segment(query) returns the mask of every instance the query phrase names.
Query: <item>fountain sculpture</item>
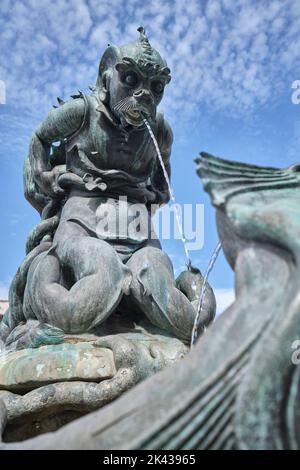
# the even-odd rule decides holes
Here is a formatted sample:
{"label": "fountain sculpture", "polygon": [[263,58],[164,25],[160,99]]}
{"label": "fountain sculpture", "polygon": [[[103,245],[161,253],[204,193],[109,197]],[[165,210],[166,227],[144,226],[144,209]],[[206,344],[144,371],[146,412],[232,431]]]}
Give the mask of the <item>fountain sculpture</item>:
{"label": "fountain sculpture", "polygon": [[[68,102],[58,99],[59,104],[34,131],[24,169],[25,196],[41,215],[41,222],[30,232],[26,247],[27,255],[14,277],[9,294],[9,308],[0,324],[0,394],[9,413],[5,434],[5,440],[23,439],[46,431],[55,430],[62,425],[113,400],[141,380],[182,358],[188,352],[203,283],[202,273],[190,266],[175,282],[171,260],[163,251],[152,226],[151,217],[157,208],[174,196],[170,183],[170,164],[172,132],[168,123],[157,107],[171,78],[166,62],[152,46],[141,26],[139,40],[121,47],[109,45],[100,61],[98,79],[89,96],[81,92]],[[215,316],[215,298],[209,285],[197,327],[200,334]]]}
{"label": "fountain sculpture", "polygon": [[[107,242],[96,231],[96,222],[92,215],[108,191],[128,191],[128,206],[142,195],[145,206],[152,202],[165,203],[168,199],[168,178],[164,178],[164,169],[169,173],[171,131],[165,120],[148,103],[157,104],[170,77],[165,61],[151,48],[142,28],[139,42],[124,48],[109,47],[101,62],[98,82],[91,99],[80,95],[70,104],[62,104],[39,129],[38,135],[48,136],[43,144],[34,137],[26,171],[25,185],[29,199],[42,213],[42,221],[29,237],[28,254],[12,283],[9,311],[1,323],[2,351],[0,358],[0,429],[3,433],[3,449],[300,449],[300,360],[295,360],[295,345],[300,344],[300,226],[299,209],[300,187],[300,164],[283,169],[258,166],[225,160],[204,153],[196,160],[198,173],[216,211],[218,232],[222,249],[235,274],[236,300],[215,322],[211,322],[215,307],[213,294],[199,273],[192,268],[181,274],[175,283],[167,256],[161,251],[158,241],[125,239],[120,250],[113,232]],[[95,148],[93,139],[87,141],[91,146],[87,156],[84,144],[102,118],[111,130]],[[128,146],[135,149],[134,172],[116,166]],[[79,292],[77,306],[69,295],[73,284],[83,281],[84,303]],[[120,91],[136,85],[140,67],[143,73],[139,79],[143,85],[128,99]],[[57,137],[67,140],[49,155],[46,151]],[[55,116],[65,116],[74,124],[72,137],[63,119],[56,122]],[[159,161],[147,130],[147,122],[158,144]],[[147,162],[152,167],[150,180],[146,177],[141,161]],[[96,310],[93,287],[97,293],[104,291]],[[114,283],[109,299],[105,294],[112,278]],[[103,255],[105,271],[96,272]],[[104,157],[101,170],[95,165],[100,155]],[[208,273],[219,250],[218,244],[208,269]],[[198,313],[200,336],[196,339]],[[97,241],[100,253],[92,251]],[[112,168],[107,157],[115,158]],[[83,113],[84,119],[80,126],[78,118]],[[116,146],[110,149],[106,145],[110,142]],[[193,347],[187,355],[190,340]],[[136,104],[143,95],[142,105]],[[81,245],[83,233],[86,244]],[[136,75],[126,73],[134,69]],[[91,281],[85,286],[87,275]]]}

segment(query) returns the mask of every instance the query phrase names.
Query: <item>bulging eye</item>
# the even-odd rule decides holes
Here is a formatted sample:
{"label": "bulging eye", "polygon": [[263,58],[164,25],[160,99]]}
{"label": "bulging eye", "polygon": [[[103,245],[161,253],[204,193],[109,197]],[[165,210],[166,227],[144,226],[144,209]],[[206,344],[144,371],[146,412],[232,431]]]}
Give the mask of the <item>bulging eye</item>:
{"label": "bulging eye", "polygon": [[164,88],[164,83],[161,81],[160,81],[157,80],[152,82],[151,87],[154,93],[159,94],[161,94],[163,92]]}
{"label": "bulging eye", "polygon": [[135,87],[138,83],[139,80],[137,74],[134,72],[129,72],[125,74],[122,79],[125,84],[131,87]]}

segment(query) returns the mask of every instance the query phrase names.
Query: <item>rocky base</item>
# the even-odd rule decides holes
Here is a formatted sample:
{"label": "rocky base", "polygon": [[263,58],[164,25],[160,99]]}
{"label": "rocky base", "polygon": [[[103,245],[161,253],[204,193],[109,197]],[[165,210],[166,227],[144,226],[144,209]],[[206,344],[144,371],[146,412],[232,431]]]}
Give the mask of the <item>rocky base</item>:
{"label": "rocky base", "polygon": [[35,349],[29,348],[0,354],[0,398],[6,406],[8,419],[3,438],[7,442],[23,440],[46,432],[55,431],[63,425],[89,412],[100,408],[115,399],[138,382],[184,357],[188,349],[180,340],[157,334],[151,334],[144,331],[127,334],[121,334],[99,337],[92,335],[66,336],[64,344],[43,346]]}
{"label": "rocky base", "polygon": [[112,351],[108,349],[93,347],[91,343],[84,342],[76,344],[64,344],[48,346],[44,346],[36,349],[26,349],[0,355],[0,389],[20,393],[27,392],[45,385],[59,382],[81,380],[91,382],[99,382],[105,379],[112,378],[116,372]]}

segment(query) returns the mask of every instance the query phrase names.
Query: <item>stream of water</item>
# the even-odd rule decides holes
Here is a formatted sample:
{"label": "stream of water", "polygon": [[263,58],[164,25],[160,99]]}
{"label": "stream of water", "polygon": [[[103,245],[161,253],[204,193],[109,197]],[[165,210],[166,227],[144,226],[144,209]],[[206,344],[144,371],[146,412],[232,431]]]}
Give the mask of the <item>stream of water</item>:
{"label": "stream of water", "polygon": [[192,332],[191,341],[190,346],[192,347],[194,344],[198,336],[199,321],[203,306],[206,292],[207,288],[208,280],[209,275],[212,270],[217,259],[219,253],[222,247],[220,242],[219,241],[213,252],[206,270],[204,277],[198,304],[197,311]]}
{"label": "stream of water", "polygon": [[191,260],[190,262],[190,257],[188,249],[186,243],[186,239],[184,235],[178,207],[173,189],[171,185],[170,179],[165,166],[157,141],[155,137],[148,121],[144,118],[144,122],[146,126],[154,144],[160,164],[167,184],[170,195],[171,201],[173,202],[174,206],[176,221],[179,232],[183,245],[185,253],[186,261],[187,266],[190,266]]}
{"label": "stream of water", "polygon": [[[157,141],[155,137],[148,121],[144,118],[143,120],[147,128],[156,150],[157,154],[163,173],[165,179],[167,184],[170,195],[171,201],[173,202],[174,206],[176,221],[181,238],[184,248],[187,265],[189,267],[191,266],[191,262],[189,252],[187,246],[179,213],[178,208],[175,197],[174,191],[171,185],[170,179],[165,166]],[[196,316],[194,322],[191,338],[190,346],[193,346],[198,336],[199,321],[202,310],[204,303],[205,296],[207,288],[208,280],[209,275],[213,268],[219,253],[221,249],[221,243],[219,242],[213,252],[208,265],[204,276],[198,303]]]}

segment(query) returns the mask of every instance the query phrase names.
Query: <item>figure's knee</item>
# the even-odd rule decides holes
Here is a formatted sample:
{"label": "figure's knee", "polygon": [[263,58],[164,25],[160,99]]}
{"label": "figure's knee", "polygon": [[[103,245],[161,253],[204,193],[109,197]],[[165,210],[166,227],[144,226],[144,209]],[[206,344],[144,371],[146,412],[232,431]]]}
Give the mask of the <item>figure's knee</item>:
{"label": "figure's knee", "polygon": [[64,246],[63,270],[67,266],[72,270],[75,283],[87,277],[93,278],[93,284],[96,291],[102,290],[106,290],[111,293],[119,289],[126,294],[128,292],[132,277],[130,268],[123,264],[115,249],[106,241],[91,237],[75,237],[70,240],[69,244]]}
{"label": "figure's knee", "polygon": [[155,247],[145,247],[135,252],[127,263],[127,266],[131,269],[133,273],[137,273],[141,271],[146,269],[150,271],[156,272],[158,276],[164,273],[168,273],[168,275],[173,275],[173,267],[170,259],[166,253],[160,249]]}
{"label": "figure's knee", "polygon": [[[63,262],[57,255],[55,246],[35,263],[31,270],[26,287],[25,298],[26,318],[34,318],[58,327],[67,332],[79,333],[89,330],[104,321],[114,310],[124,294],[128,294],[131,281],[131,270],[121,262],[115,251],[111,246],[104,242],[86,237],[86,240],[70,240],[69,246],[65,248],[65,257]],[[66,269],[66,259],[76,247],[76,252],[68,269]]]}

